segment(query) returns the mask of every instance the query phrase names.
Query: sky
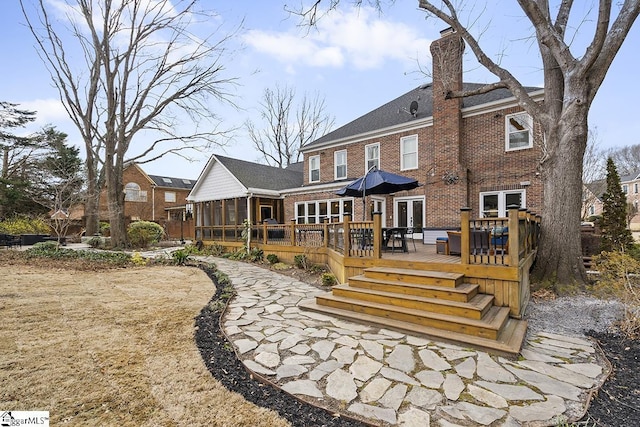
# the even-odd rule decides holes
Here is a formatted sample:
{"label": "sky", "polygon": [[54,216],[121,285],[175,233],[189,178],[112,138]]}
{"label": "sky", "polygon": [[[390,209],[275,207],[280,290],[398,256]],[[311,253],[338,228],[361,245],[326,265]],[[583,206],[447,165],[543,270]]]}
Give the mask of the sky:
{"label": "sky", "polygon": [[[247,119],[259,124],[260,103],[265,89],[286,86],[294,89],[298,98],[317,94],[324,99],[328,113],[335,118],[334,130],[431,79],[420,70],[431,69],[429,45],[446,25],[417,8],[418,1],[401,0],[384,6],[382,14],[367,6],[353,9],[351,0],[343,0],[339,9],[323,17],[315,28],[301,27],[299,18],[288,13],[284,5],[299,6],[299,0],[239,0],[219,1],[205,0],[206,5],[215,9],[222,33],[240,28],[229,44],[230,55],[222,58],[226,77],[237,79],[237,85],[231,89],[236,109],[222,103],[215,107],[223,128],[235,129],[225,147],[214,147],[210,152],[198,154],[192,162],[173,155],[141,166],[148,174],[196,179],[213,153],[251,161],[261,160],[242,126]],[[70,143],[82,147],[82,141],[59,100],[58,93],[36,50],[33,38],[26,26],[18,0],[3,0],[0,9],[0,100],[21,104],[20,108],[37,111],[37,121],[21,132],[32,132],[50,124],[68,134]],[[640,87],[632,78],[640,69],[640,23],[636,23],[613,63],[593,103],[589,119],[590,128],[597,130],[600,148],[619,147],[640,144],[640,124],[639,113]],[[480,44],[492,58],[500,57],[502,62],[525,86],[542,86],[543,79],[536,43],[530,39],[531,27],[513,0],[498,0],[485,7],[478,7],[482,2],[466,3],[476,5],[464,11],[474,33],[480,36]],[[570,28],[578,30],[571,49],[578,57],[582,52],[591,29],[592,0],[579,3]],[[470,82],[493,82],[495,78],[476,64],[467,47],[464,65],[464,80]],[[141,134],[133,143],[133,151],[149,144],[148,136]],[[62,0],[44,0],[51,5]],[[71,57],[69,61],[81,61],[80,57]]]}

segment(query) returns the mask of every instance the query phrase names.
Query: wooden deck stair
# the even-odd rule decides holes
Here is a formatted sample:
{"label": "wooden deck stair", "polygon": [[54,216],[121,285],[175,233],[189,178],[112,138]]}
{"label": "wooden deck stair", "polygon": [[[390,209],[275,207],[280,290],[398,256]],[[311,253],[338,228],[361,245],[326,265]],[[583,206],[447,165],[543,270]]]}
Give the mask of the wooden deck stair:
{"label": "wooden deck stair", "polygon": [[509,308],[493,306],[494,296],[478,293],[478,285],[465,283],[463,274],[392,268],[374,267],[365,269],[363,275],[350,278],[348,284],[334,285],[332,292],[316,297],[315,302],[311,301],[301,304],[301,308],[338,316],[363,323],[374,324],[429,336],[447,341],[452,341],[494,352],[512,355],[519,353],[526,331],[526,321],[509,319]]}

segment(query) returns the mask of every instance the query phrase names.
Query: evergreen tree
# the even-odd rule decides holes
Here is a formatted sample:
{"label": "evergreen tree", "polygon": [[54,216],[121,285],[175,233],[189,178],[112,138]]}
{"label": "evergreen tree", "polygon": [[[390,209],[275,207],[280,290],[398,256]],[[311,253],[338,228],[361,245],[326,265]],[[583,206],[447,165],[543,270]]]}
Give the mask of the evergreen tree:
{"label": "evergreen tree", "polygon": [[606,175],[607,188],[606,192],[603,196],[603,209],[601,225],[602,231],[602,242],[601,249],[604,251],[616,251],[625,250],[629,248],[633,242],[633,239],[630,231],[627,227],[627,201],[626,196],[622,190],[620,179],[616,166],[611,157],[607,158],[607,177]]}

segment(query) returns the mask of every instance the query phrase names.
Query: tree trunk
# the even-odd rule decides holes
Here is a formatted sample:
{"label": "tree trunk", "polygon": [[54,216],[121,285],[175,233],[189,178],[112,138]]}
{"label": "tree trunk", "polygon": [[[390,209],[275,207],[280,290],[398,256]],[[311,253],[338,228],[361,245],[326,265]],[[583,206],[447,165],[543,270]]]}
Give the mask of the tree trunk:
{"label": "tree trunk", "polygon": [[549,156],[542,165],[542,175],[544,188],[541,233],[537,258],[533,273],[534,280],[541,286],[551,286],[556,292],[563,293],[570,292],[586,282],[586,272],[583,264],[581,245],[580,216],[582,200],[582,161],[587,142],[588,132],[587,119],[588,107],[582,105],[566,107],[557,125],[549,125],[545,143]]}
{"label": "tree trunk", "polygon": [[89,155],[87,155],[86,163],[87,173],[87,194],[85,202],[85,236],[95,236],[99,231],[99,201],[100,191],[98,179],[96,171],[94,159]]}
{"label": "tree trunk", "polygon": [[125,223],[124,208],[124,187],[122,181],[122,165],[118,164],[114,166],[106,166],[113,164],[113,159],[107,154],[107,161],[105,164],[105,175],[107,191],[108,208],[109,214],[111,243],[114,248],[126,248],[128,245],[128,241]]}

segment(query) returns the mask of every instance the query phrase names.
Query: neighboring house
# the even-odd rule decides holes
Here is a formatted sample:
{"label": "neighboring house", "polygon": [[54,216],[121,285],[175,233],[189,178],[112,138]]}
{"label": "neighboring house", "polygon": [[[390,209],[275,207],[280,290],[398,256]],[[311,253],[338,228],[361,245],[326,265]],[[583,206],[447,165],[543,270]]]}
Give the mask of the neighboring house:
{"label": "neighboring house", "polygon": [[581,219],[586,222],[590,217],[602,215],[603,207],[603,195],[606,191],[606,180],[598,180],[583,185],[583,202]]}
{"label": "neighboring house", "polygon": [[[258,173],[252,170],[263,166],[213,155],[188,198],[196,204],[197,217],[203,226],[210,220],[239,224],[248,217],[254,225],[266,217],[260,211],[263,197],[271,201],[273,216],[281,223],[294,219],[299,224],[342,221],[347,212],[357,221],[361,219],[365,208],[369,220],[373,211],[382,212],[382,227],[413,227],[418,231],[413,238],[420,239],[422,229],[456,229],[460,227],[460,208],[471,207],[473,217],[506,217],[508,205],[516,205],[540,213],[542,204],[542,184],[538,172],[541,150],[542,132],[507,89],[501,89],[470,97],[447,99],[448,91],[480,89],[481,84],[462,83],[462,58],[464,43],[454,31],[444,31],[441,38],[432,43],[433,83],[423,85],[331,132],[301,148],[304,158],[302,175],[291,177],[280,169],[271,179],[248,183],[243,182]],[[368,196],[366,208],[358,198],[336,196],[336,191],[366,173],[372,166],[416,179],[423,185],[417,189],[389,195]],[[235,199],[233,220],[225,219],[222,202]],[[526,88],[533,100],[543,102],[542,88]],[[214,211],[200,202],[220,201]]]}
{"label": "neighboring house", "polygon": [[[592,216],[598,216],[602,215],[604,205],[602,197],[607,189],[606,179],[602,179],[584,185],[582,220],[585,220]],[[621,188],[627,199],[627,203],[632,205],[635,209],[636,214],[630,220],[629,227],[632,231],[640,230],[640,173],[634,173],[620,176]]]}
{"label": "neighboring house", "polygon": [[293,164],[284,169],[226,157],[218,155],[212,155],[200,175],[187,200],[194,205],[196,239],[209,239],[220,240],[224,235],[226,239],[239,239],[244,219],[253,224],[259,224],[269,219],[282,223],[290,218],[285,215],[283,189],[298,187],[302,184],[302,163]]}
{"label": "neighboring house", "polygon": [[[164,225],[171,220],[182,220],[186,209],[186,198],[196,182],[195,180],[146,174],[138,164],[131,163],[126,165],[123,174],[123,181],[125,196],[124,213],[126,218],[131,221],[140,220],[153,221]],[[104,221],[108,221],[107,201],[106,190],[102,190],[100,202],[101,213],[99,218]]]}

